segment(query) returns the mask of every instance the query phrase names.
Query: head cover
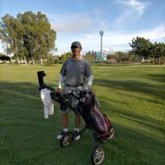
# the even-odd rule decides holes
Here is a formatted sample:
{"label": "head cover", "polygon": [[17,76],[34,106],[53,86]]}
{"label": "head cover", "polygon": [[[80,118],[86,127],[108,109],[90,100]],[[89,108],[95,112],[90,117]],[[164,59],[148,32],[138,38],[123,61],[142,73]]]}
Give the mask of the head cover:
{"label": "head cover", "polygon": [[71,48],[75,48],[73,47],[78,48],[82,49],[81,43],[77,41],[76,41],[71,44]]}

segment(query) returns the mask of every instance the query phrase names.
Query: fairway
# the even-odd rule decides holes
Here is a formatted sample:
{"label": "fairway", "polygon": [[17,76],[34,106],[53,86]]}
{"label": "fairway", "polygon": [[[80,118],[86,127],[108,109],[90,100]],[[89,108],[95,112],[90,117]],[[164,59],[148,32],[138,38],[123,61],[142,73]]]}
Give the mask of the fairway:
{"label": "fairway", "polygon": [[[165,165],[165,159],[165,104],[164,100],[165,96],[165,65],[117,65],[99,66],[92,66],[94,77],[93,89],[95,90],[100,101],[102,110],[109,116],[115,128],[115,135],[111,142],[105,145],[106,155],[104,165]],[[90,165],[90,154],[92,150],[91,135],[88,131],[82,135],[80,140],[74,143],[70,146],[66,148],[61,148],[58,141],[56,140],[56,136],[61,128],[59,106],[55,102],[55,114],[47,120],[43,118],[43,106],[40,99],[40,94],[38,90],[37,71],[43,70],[47,73],[46,80],[46,84],[56,88],[61,65],[56,65],[49,67],[44,66],[12,65],[6,65],[2,64],[0,67],[0,165],[86,165]],[[74,115],[70,113],[70,129],[74,129]]]}

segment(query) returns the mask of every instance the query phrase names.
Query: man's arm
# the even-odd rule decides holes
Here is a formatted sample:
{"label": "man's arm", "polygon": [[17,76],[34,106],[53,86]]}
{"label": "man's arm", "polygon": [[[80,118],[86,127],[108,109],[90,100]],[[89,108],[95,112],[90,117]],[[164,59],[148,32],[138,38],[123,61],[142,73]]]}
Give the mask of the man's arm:
{"label": "man's arm", "polygon": [[85,62],[85,73],[87,77],[87,81],[86,88],[91,88],[93,81],[94,77],[92,73],[91,67],[88,62]]}
{"label": "man's arm", "polygon": [[66,72],[66,66],[67,60],[63,65],[60,72],[60,77],[58,83],[58,87],[57,91],[61,93],[62,86],[64,81],[64,79]]}
{"label": "man's arm", "polygon": [[58,89],[61,89],[62,87],[62,85],[64,81],[64,76],[60,75],[59,81],[58,84]]}
{"label": "man's arm", "polygon": [[93,82],[94,77],[95,76],[91,75],[88,77],[87,86],[91,87]]}

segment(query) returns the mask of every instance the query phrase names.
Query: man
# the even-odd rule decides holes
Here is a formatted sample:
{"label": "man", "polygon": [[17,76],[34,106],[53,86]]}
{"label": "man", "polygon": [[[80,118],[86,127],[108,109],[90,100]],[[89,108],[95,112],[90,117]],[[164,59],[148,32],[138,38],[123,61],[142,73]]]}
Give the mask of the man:
{"label": "man", "polygon": [[[82,60],[81,61],[81,57],[80,53],[82,49],[81,43],[77,41],[76,41],[71,44],[72,57],[71,57],[64,63],[60,72],[61,75],[60,76],[58,87],[58,91],[61,91],[62,87],[63,83],[64,84],[64,88],[62,94],[67,93],[67,91],[70,91],[78,89],[91,88],[92,83],[93,81],[93,77],[90,65],[86,62]],[[61,104],[60,109],[60,110],[62,114],[62,123],[63,129],[62,131],[57,137],[58,140],[61,139],[65,132],[66,133],[68,130],[68,114],[70,111],[70,109],[64,105]],[[75,133],[76,135],[79,131],[81,120],[80,116],[76,114],[75,119]],[[76,137],[75,140],[79,140],[80,139],[80,135]],[[86,77],[87,81],[86,83],[85,79]]]}

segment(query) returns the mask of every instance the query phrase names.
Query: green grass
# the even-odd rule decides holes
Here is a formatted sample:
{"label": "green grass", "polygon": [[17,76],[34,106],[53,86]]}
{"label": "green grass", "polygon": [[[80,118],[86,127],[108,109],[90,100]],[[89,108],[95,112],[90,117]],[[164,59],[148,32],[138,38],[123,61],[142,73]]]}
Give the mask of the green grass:
{"label": "green grass", "polygon": [[[109,116],[112,121],[115,128],[115,137],[111,142],[105,145],[106,155],[104,165],[165,165],[165,107],[165,66],[147,65],[110,65],[108,66],[92,66],[95,79],[93,87],[97,94],[101,103],[102,110]],[[5,165],[89,165],[90,161],[89,157],[92,150],[91,137],[89,132],[84,133],[79,141],[74,143],[69,148],[61,148],[58,141],[56,140],[56,136],[61,127],[60,116],[57,103],[55,103],[55,114],[46,121],[43,117],[43,106],[41,102],[36,73],[39,70],[43,70],[47,73],[46,80],[46,84],[56,87],[61,65],[56,65],[52,67],[34,66],[0,65],[0,164]],[[70,113],[70,129],[74,128],[74,115]]]}

